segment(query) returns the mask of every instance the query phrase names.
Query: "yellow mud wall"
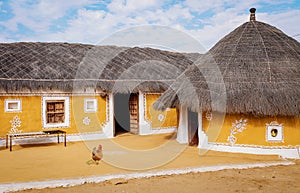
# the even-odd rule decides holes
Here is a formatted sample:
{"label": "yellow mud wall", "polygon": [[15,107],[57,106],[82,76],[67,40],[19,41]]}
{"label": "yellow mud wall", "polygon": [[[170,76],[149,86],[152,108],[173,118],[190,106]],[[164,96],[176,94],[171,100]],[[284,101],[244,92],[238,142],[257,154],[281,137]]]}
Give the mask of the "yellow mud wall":
{"label": "yellow mud wall", "polygon": [[[42,104],[40,96],[33,96],[29,97],[25,96],[1,96],[0,99],[0,126],[1,124],[0,133],[0,137],[5,137],[5,135],[9,132],[10,132],[11,127],[12,127],[10,122],[15,116],[19,117],[21,122],[21,126],[16,128],[19,130],[22,130],[22,132],[32,132],[41,131],[42,122],[41,119],[41,104]],[[5,99],[14,99],[21,100],[21,111],[19,112],[5,112]]]}
{"label": "yellow mud wall", "polygon": [[[23,132],[35,132],[44,130],[59,129],[65,130],[68,134],[73,133],[93,132],[98,131],[102,131],[102,127],[105,123],[107,118],[106,115],[106,98],[99,96],[78,96],[70,97],[70,127],[64,128],[43,128],[42,119],[42,96],[1,96],[0,99],[0,138],[5,136],[6,134],[10,132],[11,126],[10,122],[16,115],[20,118],[21,126],[17,128]],[[17,99],[21,100],[21,104],[22,108],[21,112],[5,112],[5,99]],[[84,98],[97,98],[98,104],[98,111],[95,113],[84,113]],[[83,120],[86,116],[91,122],[87,125],[83,124]]]}
{"label": "yellow mud wall", "polygon": [[[170,109],[165,111],[158,111],[154,110],[152,106],[155,101],[160,97],[160,94],[146,94],[145,98],[146,100],[145,108],[146,112],[145,115],[145,119],[149,121],[151,124],[153,129],[165,128],[172,127],[177,127],[178,125],[178,121],[177,112],[175,108]],[[161,121],[159,119],[160,117]]]}
{"label": "yellow mud wall", "polygon": [[[102,127],[106,122],[106,99],[105,97],[97,96],[75,96],[70,100],[71,104],[71,110],[70,108],[71,114],[71,123],[72,127],[70,129],[69,133],[78,133],[93,132],[102,131]],[[90,113],[84,112],[84,99],[93,99],[91,98],[96,98],[98,102],[98,107],[97,112]],[[90,120],[88,125],[83,123],[84,118]]]}
{"label": "yellow mud wall", "polygon": [[[242,132],[238,132],[234,135],[237,139],[235,144],[244,145],[272,146],[300,146],[300,118],[292,117],[258,117],[243,115],[231,115],[227,114],[225,115],[223,124],[221,126],[213,125],[213,120],[210,121],[206,119],[205,113],[203,113],[203,128],[209,137],[209,142],[227,143],[230,144],[227,140],[230,135],[230,129],[232,128],[232,124],[241,119],[247,119],[245,128]],[[274,121],[277,122],[283,126],[283,142],[275,142],[267,141],[267,129],[266,124],[269,124]],[[217,122],[222,118],[216,118]]]}

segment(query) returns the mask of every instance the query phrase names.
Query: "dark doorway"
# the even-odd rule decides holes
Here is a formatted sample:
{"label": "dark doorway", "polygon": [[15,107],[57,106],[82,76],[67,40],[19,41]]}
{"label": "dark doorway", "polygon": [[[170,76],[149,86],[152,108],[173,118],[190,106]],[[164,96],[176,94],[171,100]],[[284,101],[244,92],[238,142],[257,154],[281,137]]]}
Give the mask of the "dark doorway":
{"label": "dark doorway", "polygon": [[115,94],[114,97],[114,113],[115,131],[115,135],[118,135],[123,133],[130,132],[136,134],[138,133],[138,95],[136,94]]}
{"label": "dark doorway", "polygon": [[199,139],[198,138],[198,113],[194,112],[193,112],[189,110],[188,113],[188,141],[190,146],[197,146],[198,144]]}

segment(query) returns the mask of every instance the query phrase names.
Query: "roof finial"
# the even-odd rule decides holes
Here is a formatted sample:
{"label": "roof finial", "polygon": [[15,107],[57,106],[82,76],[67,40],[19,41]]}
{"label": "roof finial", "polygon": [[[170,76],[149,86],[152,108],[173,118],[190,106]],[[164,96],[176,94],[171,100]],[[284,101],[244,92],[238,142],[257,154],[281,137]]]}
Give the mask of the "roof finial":
{"label": "roof finial", "polygon": [[255,14],[256,8],[251,8],[250,11],[250,21],[256,21]]}

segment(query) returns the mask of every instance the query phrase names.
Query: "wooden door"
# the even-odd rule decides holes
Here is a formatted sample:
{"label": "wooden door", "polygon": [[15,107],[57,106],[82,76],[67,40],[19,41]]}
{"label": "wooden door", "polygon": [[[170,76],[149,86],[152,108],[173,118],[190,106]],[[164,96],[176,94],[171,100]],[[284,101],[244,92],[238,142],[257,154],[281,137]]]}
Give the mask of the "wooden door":
{"label": "wooden door", "polygon": [[189,140],[188,138],[189,145],[194,146],[198,145],[198,140],[199,142],[198,135],[198,113],[194,112],[188,111],[188,136]]}
{"label": "wooden door", "polygon": [[132,94],[130,95],[129,104],[130,120],[130,132],[134,134],[138,134],[139,132],[139,113],[138,98],[138,94]]}

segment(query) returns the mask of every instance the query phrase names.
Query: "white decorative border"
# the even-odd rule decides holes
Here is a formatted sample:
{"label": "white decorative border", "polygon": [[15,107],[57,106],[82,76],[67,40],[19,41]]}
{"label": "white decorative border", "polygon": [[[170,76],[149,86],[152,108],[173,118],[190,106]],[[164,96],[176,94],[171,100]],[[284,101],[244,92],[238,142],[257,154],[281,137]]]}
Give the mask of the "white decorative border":
{"label": "white decorative border", "polygon": [[[103,124],[105,124],[109,121],[110,117],[110,113],[109,115],[110,111],[110,107],[109,102],[110,102],[109,95],[106,95],[106,123]],[[111,100],[113,101],[112,98]]]}
{"label": "white decorative border", "polygon": [[14,92],[16,93],[4,92],[6,93],[0,92],[1,97],[2,96],[17,96],[15,97],[24,96],[85,96],[98,95],[103,96],[107,95],[107,93],[101,92],[85,93],[87,92],[74,92],[70,93],[66,92],[56,92],[52,90],[52,92],[35,92],[25,93],[27,92],[21,93],[23,92],[18,93]]}
{"label": "white decorative border", "polygon": [[230,145],[226,143],[223,143],[209,142],[206,144],[202,144],[201,148],[204,149],[215,151],[225,152],[236,153],[257,154],[258,155],[278,155],[284,158],[299,159],[300,157],[299,147],[285,146],[273,146],[253,145],[248,145],[244,144],[240,145]]}
{"label": "white decorative border", "polygon": [[152,122],[148,119],[147,118],[147,109],[148,111],[147,107],[146,103],[147,103],[146,99],[146,95],[149,94],[153,94],[151,93],[143,93],[143,105],[144,109],[143,116],[144,114],[144,119],[147,123],[151,125]]}
{"label": "white decorative border", "polygon": [[[84,112],[87,113],[94,113],[98,111],[98,100],[95,98],[84,98]],[[88,102],[93,102],[93,109],[88,109]]]}
{"label": "white decorative border", "polygon": [[103,134],[105,137],[106,138],[113,138],[114,136],[114,121],[113,117],[114,117],[113,113],[114,113],[113,94],[111,93],[110,93],[106,95],[106,122],[102,124],[101,124],[100,128],[101,126]]}
{"label": "white decorative border", "polygon": [[70,142],[87,141],[99,140],[111,138],[112,137],[108,137],[104,131],[96,131],[94,132],[90,132],[78,133],[68,134],[67,137],[67,141]]}
{"label": "white decorative border", "polygon": [[82,177],[74,179],[68,179],[52,180],[40,181],[17,183],[8,183],[0,185],[0,191],[4,192],[11,191],[17,191],[31,189],[58,188],[56,187],[70,187],[83,184],[90,183],[99,183],[110,180],[115,179],[137,179],[154,177],[159,176],[164,176],[179,175],[191,173],[198,173],[218,171],[228,169],[240,169],[259,168],[272,166],[287,165],[293,165],[296,163],[289,161],[275,161],[271,162],[264,162],[245,164],[233,164],[209,166],[196,167],[188,168],[172,169],[153,171],[141,172],[113,174],[109,174],[100,176]]}
{"label": "white decorative border", "polygon": [[[42,97],[42,124],[44,128],[57,128],[66,127],[70,127],[70,101],[69,97]],[[64,123],[51,124],[47,124],[46,113],[46,107],[47,109],[46,101],[50,101],[52,100],[64,100],[65,102],[65,118]]]}
{"label": "white decorative border", "polygon": [[[22,110],[22,100],[20,99],[5,99],[5,112],[21,112]],[[17,109],[9,109],[9,103],[17,103]]]}

